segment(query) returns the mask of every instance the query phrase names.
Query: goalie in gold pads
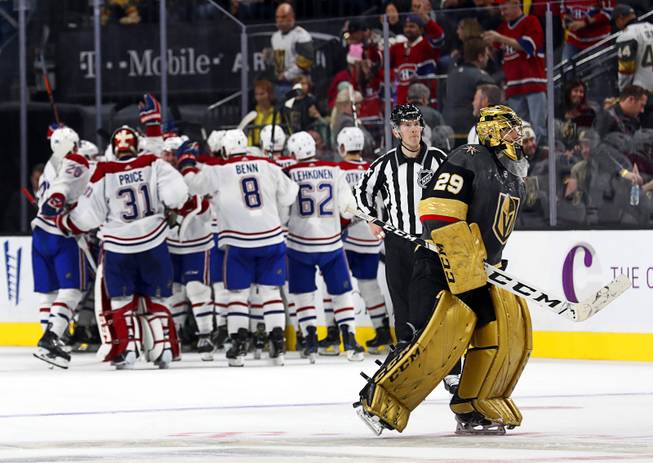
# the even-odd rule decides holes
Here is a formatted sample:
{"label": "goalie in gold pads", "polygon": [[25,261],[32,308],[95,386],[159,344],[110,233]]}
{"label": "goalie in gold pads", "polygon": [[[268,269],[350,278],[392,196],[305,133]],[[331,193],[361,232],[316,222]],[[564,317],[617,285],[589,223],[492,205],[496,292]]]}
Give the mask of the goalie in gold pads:
{"label": "goalie in gold pads", "polygon": [[438,255],[424,248],[417,249],[410,291],[409,321],[414,334],[408,339],[400,339],[397,345],[360,393],[360,401],[355,404],[361,417],[379,435],[384,428],[403,431],[412,410],[420,404],[449,371],[454,363],[467,351],[459,386],[454,392],[450,407],[457,420],[457,434],[504,434],[506,429],[521,425],[522,415],[510,397],[532,350],[530,315],[525,301],[501,289],[487,284],[484,261],[500,266],[503,249],[513,229],[525,191],[523,179],[528,168],[520,147],[522,122],[509,107],[492,106],[482,109],[477,128],[481,144],[462,146],[454,150],[440,167],[424,190],[418,211],[425,230],[422,238],[433,240],[439,251]]}

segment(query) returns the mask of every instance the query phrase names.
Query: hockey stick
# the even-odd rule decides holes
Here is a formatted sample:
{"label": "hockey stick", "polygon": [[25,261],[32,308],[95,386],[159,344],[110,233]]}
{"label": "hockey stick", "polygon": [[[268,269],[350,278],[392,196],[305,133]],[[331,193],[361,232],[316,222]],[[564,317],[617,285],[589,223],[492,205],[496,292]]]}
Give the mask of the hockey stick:
{"label": "hockey stick", "polygon": [[[604,286],[591,296],[583,301],[576,303],[552,296],[549,292],[543,290],[485,262],[484,266],[487,276],[488,283],[504,289],[539,305],[574,322],[584,321],[593,316],[604,308],[618,297],[630,287],[630,279],[625,275],[621,275]],[[438,254],[438,250],[435,245],[396,228],[390,224],[386,223],[359,210],[350,210],[356,216],[368,222],[376,225],[391,233],[413,242]]]}
{"label": "hockey stick", "polygon": [[253,121],[255,120],[257,116],[257,112],[255,111],[251,111],[248,113],[242,118],[237,127],[238,130],[242,130]]}
{"label": "hockey stick", "polygon": [[197,216],[201,212],[202,208],[202,199],[200,196],[196,196],[197,204],[195,208],[182,218],[181,222],[179,226],[179,242],[182,243],[184,242],[184,238],[186,234],[186,231],[193,218]]}
{"label": "hockey stick", "polygon": [[54,100],[52,88],[49,79],[45,59],[45,47],[47,44],[50,32],[49,26],[45,25],[43,32],[43,39],[41,44],[41,48],[39,56],[40,66],[42,71],[44,84],[51,108],[54,114],[55,120],[57,124],[61,124],[61,122],[56,104]]}
{"label": "hockey stick", "polygon": [[359,127],[359,122],[355,98],[354,88],[352,84],[348,85],[349,96],[351,101],[352,107],[352,114],[354,122],[354,127]]}

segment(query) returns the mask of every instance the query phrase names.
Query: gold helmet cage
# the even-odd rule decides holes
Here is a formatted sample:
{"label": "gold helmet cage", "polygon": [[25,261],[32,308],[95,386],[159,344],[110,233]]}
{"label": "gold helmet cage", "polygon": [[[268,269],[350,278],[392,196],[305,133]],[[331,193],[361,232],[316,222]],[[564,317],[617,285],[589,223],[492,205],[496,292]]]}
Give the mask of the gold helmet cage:
{"label": "gold helmet cage", "polygon": [[[498,148],[502,150],[506,156],[513,160],[517,160],[522,156],[515,147],[521,144],[523,122],[511,108],[503,105],[495,105],[487,107],[481,109],[479,121],[476,125],[476,128],[480,143],[491,148]],[[506,136],[513,131],[515,135],[512,140],[506,139]]]}

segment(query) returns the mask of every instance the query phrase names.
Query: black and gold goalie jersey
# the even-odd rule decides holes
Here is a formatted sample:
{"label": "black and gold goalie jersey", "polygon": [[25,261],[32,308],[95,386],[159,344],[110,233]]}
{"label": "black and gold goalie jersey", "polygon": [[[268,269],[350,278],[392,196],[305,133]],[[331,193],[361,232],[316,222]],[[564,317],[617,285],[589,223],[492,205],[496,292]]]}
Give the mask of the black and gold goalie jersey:
{"label": "black and gold goalie jersey", "polygon": [[464,221],[478,224],[487,252],[487,263],[496,264],[500,262],[503,249],[515,225],[520,205],[525,197],[525,189],[523,180],[506,169],[492,151],[482,145],[464,145],[451,152],[446,161],[442,164],[424,190],[419,207],[420,219],[423,225],[423,239],[430,239],[432,230],[457,221]]}

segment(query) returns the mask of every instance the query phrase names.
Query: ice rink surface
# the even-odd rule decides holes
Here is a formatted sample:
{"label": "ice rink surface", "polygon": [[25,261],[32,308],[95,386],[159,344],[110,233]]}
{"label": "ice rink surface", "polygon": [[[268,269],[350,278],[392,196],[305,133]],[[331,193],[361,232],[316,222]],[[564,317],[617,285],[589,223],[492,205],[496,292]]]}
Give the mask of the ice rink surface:
{"label": "ice rink surface", "polygon": [[4,348],[0,350],[0,462],[186,462],[360,462],[653,462],[653,364],[580,361],[531,360],[513,396],[524,414],[524,424],[502,437],[466,437],[454,435],[455,423],[447,405],[449,397],[440,384],[424,403],[414,411],[404,433],[386,431],[377,439],[353,412],[352,405],[365,381],[358,374],[362,369],[370,375],[375,369],[371,356],[361,363],[349,363],[343,358],[319,358],[316,366],[291,354],[285,367],[271,367],[269,360],[250,360],[244,368],[228,368],[223,353],[213,362],[201,362],[195,354],[184,354],[184,360],[163,371],[142,363],[134,371],[114,371],[110,366],[98,363],[93,354],[74,355],[70,370],[49,370],[46,365],[31,356],[30,349]]}

